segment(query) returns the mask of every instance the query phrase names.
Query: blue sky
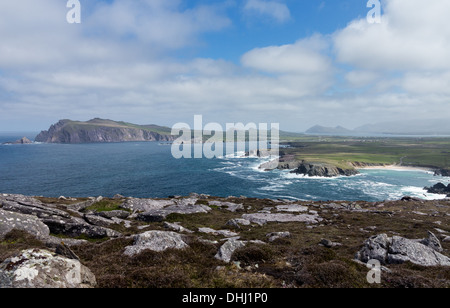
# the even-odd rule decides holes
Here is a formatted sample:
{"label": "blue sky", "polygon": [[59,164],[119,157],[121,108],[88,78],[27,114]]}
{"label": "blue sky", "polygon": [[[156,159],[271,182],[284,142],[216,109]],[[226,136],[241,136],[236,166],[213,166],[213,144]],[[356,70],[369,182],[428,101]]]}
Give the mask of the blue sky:
{"label": "blue sky", "polygon": [[331,126],[341,125],[351,128],[370,123],[403,119],[428,119],[441,118],[450,114],[450,56],[450,29],[447,16],[450,11],[450,0],[381,0],[382,16],[381,23],[371,24],[365,19],[369,9],[365,0],[135,0],[81,0],[81,24],[68,24],[66,18],[68,10],[65,0],[1,0],[0,8],[0,131],[41,130],[63,118],[86,120],[96,117],[127,121],[140,124],[157,124],[171,126],[178,122],[191,122],[196,114],[203,115],[204,122],[235,123],[279,123],[282,130],[303,131],[316,124]]}

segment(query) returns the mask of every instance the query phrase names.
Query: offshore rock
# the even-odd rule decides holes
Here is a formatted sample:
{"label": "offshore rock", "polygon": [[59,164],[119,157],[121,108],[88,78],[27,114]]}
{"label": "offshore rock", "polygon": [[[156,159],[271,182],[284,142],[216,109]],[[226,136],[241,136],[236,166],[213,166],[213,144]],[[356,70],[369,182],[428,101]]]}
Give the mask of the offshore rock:
{"label": "offshore rock", "polygon": [[312,163],[303,161],[298,168],[291,172],[292,173],[301,174],[306,175],[312,177],[328,177],[347,176],[351,176],[359,174],[357,170],[349,167],[348,169],[343,169],[330,164],[322,163]]}

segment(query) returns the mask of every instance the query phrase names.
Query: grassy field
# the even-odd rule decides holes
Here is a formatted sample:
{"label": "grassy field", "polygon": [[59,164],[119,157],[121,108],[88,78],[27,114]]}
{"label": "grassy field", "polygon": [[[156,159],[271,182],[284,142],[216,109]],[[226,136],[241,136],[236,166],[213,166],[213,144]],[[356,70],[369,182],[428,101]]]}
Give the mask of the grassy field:
{"label": "grassy field", "polygon": [[450,138],[366,138],[344,137],[329,137],[305,136],[303,137],[296,137],[294,141],[284,140],[283,143],[291,147],[280,150],[285,154],[295,155],[296,159],[314,162],[325,162],[337,165],[347,165],[356,162],[371,164],[397,164],[407,166],[428,167],[438,169],[450,169]]}

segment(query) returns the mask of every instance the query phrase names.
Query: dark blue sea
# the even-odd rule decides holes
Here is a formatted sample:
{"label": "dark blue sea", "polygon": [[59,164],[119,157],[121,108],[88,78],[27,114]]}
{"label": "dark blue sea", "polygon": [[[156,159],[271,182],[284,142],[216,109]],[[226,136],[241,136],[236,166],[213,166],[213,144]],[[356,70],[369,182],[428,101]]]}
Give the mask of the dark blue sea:
{"label": "dark blue sea", "polygon": [[[0,145],[0,193],[9,193],[53,197],[81,197],[98,196],[111,197],[117,194],[142,198],[164,198],[174,195],[186,196],[193,192],[222,197],[233,196],[242,196],[261,198],[286,198],[298,200],[359,200],[372,201],[395,200],[407,195],[428,199],[439,199],[445,196],[427,194],[423,188],[440,182],[449,183],[449,178],[435,177],[432,172],[423,171],[361,170],[361,174],[353,177],[342,177],[330,179],[305,177],[282,171],[263,172],[258,169],[258,165],[269,160],[257,158],[237,158],[225,157],[213,159],[176,159],[171,156],[171,145],[162,145],[157,142],[133,142],[127,143],[93,144],[56,144]],[[24,136],[33,140],[37,133],[0,135],[0,143],[17,140]]]}

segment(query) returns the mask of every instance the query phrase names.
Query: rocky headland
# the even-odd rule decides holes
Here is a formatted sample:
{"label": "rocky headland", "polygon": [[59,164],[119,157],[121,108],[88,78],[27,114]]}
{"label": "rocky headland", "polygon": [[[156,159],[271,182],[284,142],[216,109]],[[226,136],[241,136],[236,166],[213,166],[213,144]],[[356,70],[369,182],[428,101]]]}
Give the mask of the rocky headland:
{"label": "rocky headland", "polygon": [[51,143],[101,143],[120,142],[143,141],[161,141],[166,142],[175,140],[175,136],[172,137],[170,128],[153,125],[139,125],[123,122],[118,122],[110,120],[99,119],[97,118],[85,122],[68,120],[61,120],[57,123],[53,125],[46,131],[42,131],[35,139],[36,142]]}
{"label": "rocky headland", "polygon": [[[188,287],[242,287],[249,288],[272,287],[278,288],[317,287],[321,288],[334,287],[450,287],[450,200],[428,201],[405,197],[402,201],[370,202],[348,202],[344,201],[310,202],[234,197],[222,198],[199,194],[161,199],[139,199],[117,195],[112,198],[95,197],[87,198],[51,198],[4,194],[0,194],[0,287],[67,287],[71,288]],[[372,285],[366,279],[368,268],[365,263],[376,259],[383,265],[380,284]]]}

